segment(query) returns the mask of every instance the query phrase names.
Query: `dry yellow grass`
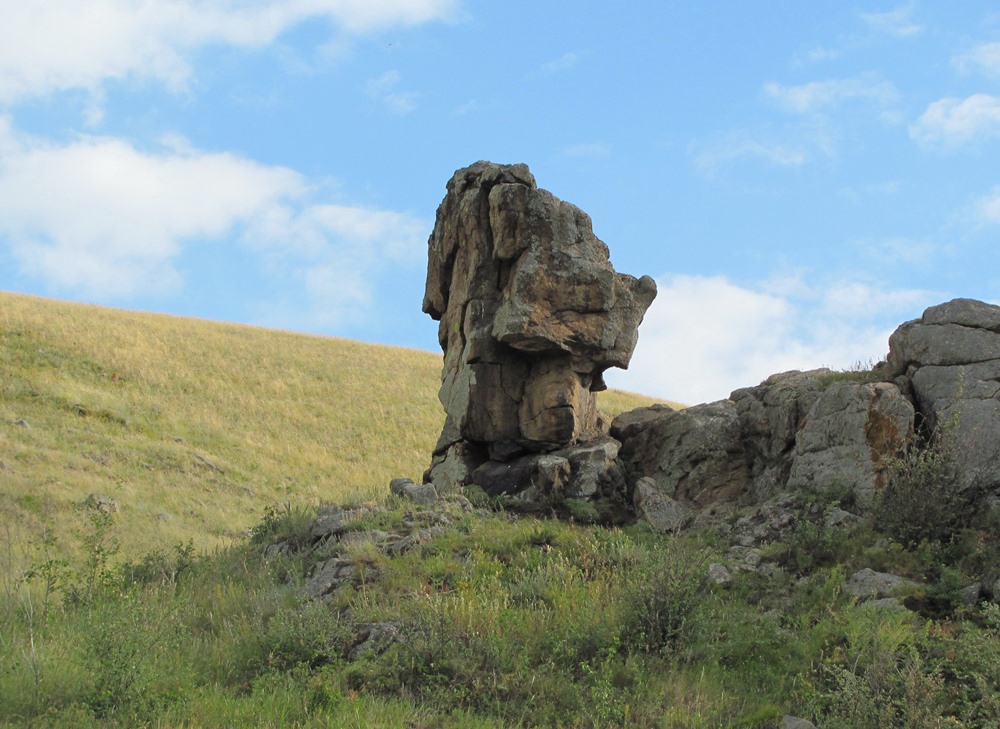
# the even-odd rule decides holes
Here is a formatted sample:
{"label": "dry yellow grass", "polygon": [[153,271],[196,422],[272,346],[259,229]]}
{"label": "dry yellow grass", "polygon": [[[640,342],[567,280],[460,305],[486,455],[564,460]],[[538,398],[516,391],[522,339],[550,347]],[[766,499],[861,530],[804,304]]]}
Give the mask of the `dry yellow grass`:
{"label": "dry yellow grass", "polygon": [[[119,533],[125,553],[167,548],[192,539],[202,549],[227,542],[258,521],[265,508],[279,502],[309,503],[380,498],[394,476],[421,477],[444,418],[437,397],[441,357],[434,353],[220,323],[66,303],[12,294],[0,294],[0,517],[34,539],[46,530],[67,549],[81,518],[80,506],[91,493],[105,494],[120,504]],[[600,407],[607,416],[653,402],[644,396],[611,391],[601,394]]]}

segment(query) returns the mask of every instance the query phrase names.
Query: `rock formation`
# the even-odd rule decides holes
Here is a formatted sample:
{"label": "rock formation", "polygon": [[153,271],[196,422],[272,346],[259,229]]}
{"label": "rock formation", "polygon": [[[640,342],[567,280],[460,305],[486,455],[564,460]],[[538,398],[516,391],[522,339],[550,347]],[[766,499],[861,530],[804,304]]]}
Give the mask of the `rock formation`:
{"label": "rock formation", "polygon": [[[604,389],[603,372],[611,366],[627,367],[637,340],[637,328],[656,293],[654,280],[616,273],[610,263],[608,247],[594,235],[589,216],[538,187],[527,166],[480,162],[456,172],[449,182],[429,242],[428,270],[423,310],[439,322],[439,341],[445,353],[440,396],[447,418],[425,480],[443,493],[474,481],[494,494],[531,491],[588,497],[619,477],[615,468],[618,444],[602,437],[594,393]],[[566,451],[587,442],[585,450]]]}
{"label": "rock formation", "polygon": [[969,299],[957,299],[928,308],[920,319],[904,323],[889,337],[888,375],[910,397],[929,428],[951,429],[950,437],[964,466],[965,487],[974,486],[988,493],[996,493],[1000,487],[1000,307]]}
{"label": "rock formation", "polygon": [[885,465],[894,457],[927,440],[933,431],[947,429],[962,467],[964,486],[1000,503],[1000,307],[961,298],[927,309],[921,318],[901,325],[890,338],[888,360],[869,375],[856,378],[824,369],[773,375],[759,385],[734,391],[728,399],[675,412],[663,406],[638,409],[615,418],[610,434],[623,444],[620,452],[630,484],[644,479],[644,499],[648,500],[651,482],[663,495],[689,507],[700,508],[727,502],[757,503],[781,493],[834,487],[852,489],[857,503],[865,509],[885,483]]}

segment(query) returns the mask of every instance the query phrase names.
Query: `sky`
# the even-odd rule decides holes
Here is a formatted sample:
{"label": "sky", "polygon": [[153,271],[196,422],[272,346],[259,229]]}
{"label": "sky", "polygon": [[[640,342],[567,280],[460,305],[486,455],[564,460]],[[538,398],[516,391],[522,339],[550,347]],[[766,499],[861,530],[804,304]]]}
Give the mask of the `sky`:
{"label": "sky", "polygon": [[608,372],[610,386],[691,404],[716,400],[779,371],[873,363],[886,355],[888,334],[932,305],[963,296],[1000,304],[1000,11],[994,2],[759,2],[371,0],[0,0],[0,290],[438,351],[436,323],[421,312],[428,236],[450,175],[477,160],[528,164],[540,186],[589,213],[617,271],[655,277],[660,293],[647,313],[629,371]]}

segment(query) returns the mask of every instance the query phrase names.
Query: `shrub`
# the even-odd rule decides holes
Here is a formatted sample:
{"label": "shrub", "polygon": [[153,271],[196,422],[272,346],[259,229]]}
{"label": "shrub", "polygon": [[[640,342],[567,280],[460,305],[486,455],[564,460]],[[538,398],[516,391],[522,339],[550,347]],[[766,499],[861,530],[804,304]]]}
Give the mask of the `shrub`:
{"label": "shrub", "polygon": [[886,469],[887,483],[877,496],[875,514],[875,525],[906,546],[913,547],[924,541],[948,542],[969,524],[974,515],[974,506],[971,490],[962,488],[962,470],[956,454],[954,441],[955,423],[941,423],[926,447],[913,447],[905,455],[889,461]]}
{"label": "shrub", "polygon": [[637,570],[625,595],[623,622],[623,642],[626,646],[645,651],[659,653],[676,648],[684,633],[689,620],[699,604],[704,591],[707,554],[685,548],[675,539],[647,565]]}

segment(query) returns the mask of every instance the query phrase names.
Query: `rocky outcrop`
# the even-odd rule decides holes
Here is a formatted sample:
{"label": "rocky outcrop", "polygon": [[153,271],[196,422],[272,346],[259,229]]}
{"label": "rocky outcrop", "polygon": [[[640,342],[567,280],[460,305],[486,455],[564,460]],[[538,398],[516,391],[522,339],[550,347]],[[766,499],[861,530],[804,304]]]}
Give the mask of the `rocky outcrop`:
{"label": "rocky outcrop", "polygon": [[[540,492],[597,493],[606,477],[583,465],[590,455],[549,454],[598,439],[602,434],[593,393],[604,389],[603,372],[611,366],[626,367],[636,345],[638,325],[656,293],[653,280],[616,273],[610,264],[607,246],[594,235],[589,216],[538,187],[527,166],[480,162],[456,172],[448,184],[429,242],[428,269],[423,310],[439,322],[439,341],[445,353],[440,396],[447,418],[425,479],[441,494],[475,480],[489,492],[514,493],[533,487]],[[598,443],[585,448],[606,448]]]}
{"label": "rocky outcrop", "polygon": [[961,485],[995,504],[1000,501],[1000,307],[963,298],[927,309],[921,318],[901,325],[890,338],[888,359],[869,373],[835,373],[825,369],[773,375],[759,385],[734,391],[728,399],[675,412],[661,406],[642,408],[617,417],[610,433],[622,442],[621,454],[631,484],[642,477],[651,478],[662,495],[697,508],[729,502],[760,503],[784,491],[851,490],[856,504],[864,510],[875,502],[874,496],[886,485],[887,467],[910,448],[925,447],[934,433],[947,439],[963,473]]}
{"label": "rocky outcrop", "polygon": [[978,488],[995,496],[1000,489],[1000,340],[1000,307],[969,299],[956,299],[927,309],[920,319],[904,323],[890,336],[887,375],[905,392],[910,395],[928,430],[945,431],[964,467],[964,486]]}
{"label": "rocky outcrop", "polygon": [[794,451],[791,455],[788,488],[811,488],[815,491],[840,487],[852,488],[856,499],[864,506],[870,504],[876,491],[885,485],[884,468],[886,461],[902,454],[912,438],[914,427],[914,408],[893,384],[881,382],[865,383],[845,381],[832,384],[817,399],[796,436]]}
{"label": "rocky outcrop", "polygon": [[644,408],[619,416],[612,425],[611,434],[623,442],[622,457],[633,477],[652,477],[665,495],[698,507],[729,501],[758,501],[788,488],[821,490],[841,486],[853,489],[857,500],[866,504],[881,484],[884,460],[900,454],[913,435],[914,409],[893,384],[838,381],[830,370],[775,374],[756,387],[739,389],[728,399],[675,412],[665,408]]}
{"label": "rocky outcrop", "polygon": [[642,409],[620,416],[612,424],[611,435],[623,442],[621,456],[634,476],[652,478],[666,496],[698,506],[735,498],[747,488],[750,476],[750,469],[746,451],[743,445],[736,406],[730,399],[676,411],[666,408]]}

